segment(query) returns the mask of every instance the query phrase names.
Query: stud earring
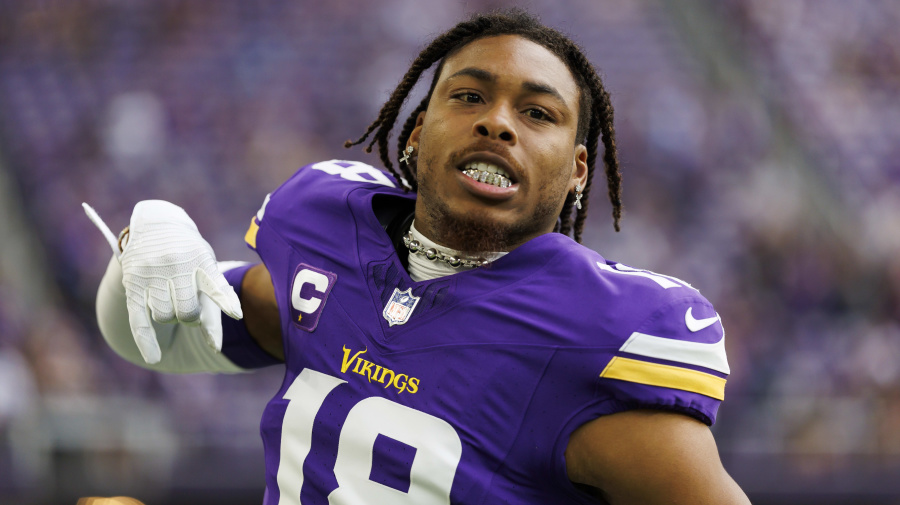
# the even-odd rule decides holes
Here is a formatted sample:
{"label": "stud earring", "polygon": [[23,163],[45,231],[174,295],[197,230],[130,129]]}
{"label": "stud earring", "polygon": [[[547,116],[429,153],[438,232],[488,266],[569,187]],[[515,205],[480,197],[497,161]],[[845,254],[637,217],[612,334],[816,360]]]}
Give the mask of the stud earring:
{"label": "stud earring", "polygon": [[578,210],[582,210],[582,205],[581,200],[583,196],[582,192],[582,188],[580,184],[576,184],[574,189],[575,191],[575,205]]}
{"label": "stud earring", "polygon": [[408,167],[409,163],[409,159],[414,150],[414,147],[410,145],[411,146],[408,146],[404,154],[400,159],[400,161],[407,164]]}

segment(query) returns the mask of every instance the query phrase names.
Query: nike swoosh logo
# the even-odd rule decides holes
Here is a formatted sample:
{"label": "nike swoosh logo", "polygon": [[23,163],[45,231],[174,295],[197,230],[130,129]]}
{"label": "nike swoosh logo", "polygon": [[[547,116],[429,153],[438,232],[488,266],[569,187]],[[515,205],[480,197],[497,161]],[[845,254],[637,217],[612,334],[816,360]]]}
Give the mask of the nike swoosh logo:
{"label": "nike swoosh logo", "polygon": [[692,315],[692,307],[689,307],[686,312],[685,317],[685,322],[688,329],[692,332],[697,332],[710,326],[719,320],[718,314],[712,317],[696,320]]}

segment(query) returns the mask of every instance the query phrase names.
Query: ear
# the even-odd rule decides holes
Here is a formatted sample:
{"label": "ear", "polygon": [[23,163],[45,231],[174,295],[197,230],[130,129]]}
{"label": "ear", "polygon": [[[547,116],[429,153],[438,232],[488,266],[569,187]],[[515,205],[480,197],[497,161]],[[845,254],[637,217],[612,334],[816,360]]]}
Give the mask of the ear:
{"label": "ear", "polygon": [[424,123],[424,121],[427,110],[420,112],[417,117],[415,126],[411,133],[407,142],[407,146],[413,146],[414,148],[418,148],[421,133]]}
{"label": "ear", "polygon": [[585,188],[588,174],[587,157],[587,148],[582,144],[578,144],[575,148],[575,155],[573,161],[572,181],[570,181],[569,190],[574,192],[574,185],[579,184],[582,189]]}

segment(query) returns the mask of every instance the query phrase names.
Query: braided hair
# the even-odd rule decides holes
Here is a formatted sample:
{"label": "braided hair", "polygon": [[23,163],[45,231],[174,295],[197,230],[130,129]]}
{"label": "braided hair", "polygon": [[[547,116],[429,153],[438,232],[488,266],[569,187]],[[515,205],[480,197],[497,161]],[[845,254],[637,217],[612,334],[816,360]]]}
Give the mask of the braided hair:
{"label": "braided hair", "polygon": [[584,144],[587,149],[587,179],[581,202],[582,208],[575,213],[574,225],[571,217],[576,198],[571,192],[567,195],[555,231],[568,235],[574,230],[574,239],[580,243],[587,212],[594,168],[597,157],[598,139],[602,138],[604,146],[603,160],[606,170],[608,193],[612,206],[615,231],[620,231],[619,222],[622,214],[621,179],[615,141],[614,114],[609,95],[596,71],[575,43],[557,30],[544,26],[537,18],[518,8],[484,14],[476,14],[435,38],[417,57],[380,111],[378,116],[358,140],[344,142],[347,148],[363,143],[371,135],[371,139],[364,150],[369,153],[377,142],[380,158],[385,167],[407,190],[415,191],[417,187],[416,177],[408,165],[401,164],[402,177],[395,168],[389,154],[388,140],[403,104],[423,73],[438,61],[428,93],[404,122],[398,141],[396,159],[403,156],[407,141],[415,126],[418,114],[426,109],[439,77],[445,60],[473,41],[486,37],[502,35],[518,35],[543,46],[563,61],[574,77],[579,90],[579,114],[575,144]]}

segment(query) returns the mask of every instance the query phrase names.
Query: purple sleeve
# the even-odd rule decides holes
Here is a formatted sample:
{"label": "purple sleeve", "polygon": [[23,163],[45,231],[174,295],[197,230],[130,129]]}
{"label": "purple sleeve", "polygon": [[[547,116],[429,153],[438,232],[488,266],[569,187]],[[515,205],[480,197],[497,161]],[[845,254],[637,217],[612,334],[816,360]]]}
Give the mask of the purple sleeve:
{"label": "purple sleeve", "polygon": [[[254,369],[282,363],[282,362],[262,349],[249,333],[243,320],[235,320],[228,316],[223,311],[222,318],[223,340],[222,351],[225,356],[236,365],[245,369]],[[240,298],[242,281],[246,273],[253,265],[249,264],[223,272],[225,277]]]}
{"label": "purple sleeve", "polygon": [[724,331],[718,315],[708,301],[697,296],[676,299],[657,310],[633,332],[600,374],[603,385],[620,404],[622,410],[629,408],[657,408],[676,411],[690,415],[707,424],[713,424],[720,404],[723,399],[726,380],[730,371],[725,354]]}

